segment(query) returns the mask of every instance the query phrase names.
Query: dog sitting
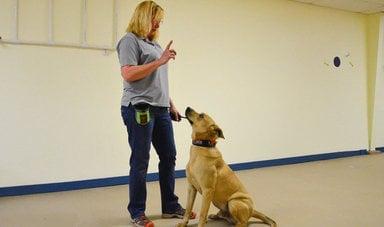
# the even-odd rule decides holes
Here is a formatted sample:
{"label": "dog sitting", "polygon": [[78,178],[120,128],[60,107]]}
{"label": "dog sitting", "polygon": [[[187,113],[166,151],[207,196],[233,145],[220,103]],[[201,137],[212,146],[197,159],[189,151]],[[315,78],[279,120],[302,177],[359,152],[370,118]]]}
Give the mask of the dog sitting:
{"label": "dog sitting", "polygon": [[224,161],[220,152],[215,146],[218,138],[224,138],[223,132],[217,125],[209,115],[202,113],[198,113],[188,106],[185,112],[186,117],[192,127],[192,140],[193,144],[190,150],[190,158],[186,168],[186,172],[188,183],[188,194],[186,211],[182,223],[178,224],[178,227],[182,227],[187,226],[197,192],[202,195],[202,204],[199,219],[198,227],[203,227],[207,221],[207,216],[211,202],[220,210],[216,215],[210,215],[209,218],[214,219],[224,219],[238,227],[242,227],[247,226],[248,220],[252,217],[257,218],[273,227],[277,226],[275,222],[270,218],[254,209],[252,200],[245,188],[235,174]]}

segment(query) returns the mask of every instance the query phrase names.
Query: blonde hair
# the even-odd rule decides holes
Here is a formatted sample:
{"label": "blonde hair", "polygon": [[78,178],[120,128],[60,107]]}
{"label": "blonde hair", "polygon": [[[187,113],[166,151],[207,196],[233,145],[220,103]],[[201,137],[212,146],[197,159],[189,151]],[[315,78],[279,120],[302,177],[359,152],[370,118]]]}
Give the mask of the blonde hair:
{"label": "blonde hair", "polygon": [[[144,1],[137,5],[137,6],[126,30],[127,32],[131,32],[138,36],[142,38],[144,38],[148,35],[151,30],[152,24],[152,20],[162,21],[160,20],[162,20],[164,16],[164,12],[162,8],[157,4],[153,1]],[[152,38],[156,41],[159,35],[158,29]]]}

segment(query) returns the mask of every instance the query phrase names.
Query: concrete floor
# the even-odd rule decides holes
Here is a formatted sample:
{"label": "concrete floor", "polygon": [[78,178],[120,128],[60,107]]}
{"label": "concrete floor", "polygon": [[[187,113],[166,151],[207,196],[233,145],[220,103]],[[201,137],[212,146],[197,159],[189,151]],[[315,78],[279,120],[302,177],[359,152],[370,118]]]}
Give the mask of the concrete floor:
{"label": "concrete floor", "polygon": [[[236,172],[251,194],[254,199],[256,209],[271,217],[282,227],[384,227],[384,154],[371,155],[293,165],[256,169]],[[0,227],[105,227],[130,226],[129,216],[126,211],[127,199],[127,185],[56,193],[0,198]],[[154,220],[155,226],[160,227],[174,226],[180,221],[176,219],[161,219],[158,182],[148,183],[148,192],[147,215]],[[186,204],[186,179],[177,179],[176,190],[182,204]],[[220,227],[231,226],[224,222],[218,221],[209,221],[206,227]],[[197,213],[200,209],[201,197],[198,194],[194,209]],[[251,219],[249,226],[266,226],[255,219]],[[216,208],[211,206],[210,213],[217,212]],[[192,221],[189,226],[197,226],[197,221]]]}

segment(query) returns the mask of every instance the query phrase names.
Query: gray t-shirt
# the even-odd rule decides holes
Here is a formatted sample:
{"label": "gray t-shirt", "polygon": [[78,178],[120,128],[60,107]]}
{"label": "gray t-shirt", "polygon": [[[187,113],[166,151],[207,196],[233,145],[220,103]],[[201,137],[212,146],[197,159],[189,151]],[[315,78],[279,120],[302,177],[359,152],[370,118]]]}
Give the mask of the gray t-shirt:
{"label": "gray t-shirt", "polygon": [[[167,63],[158,68],[149,75],[142,79],[132,82],[123,81],[123,93],[121,101],[121,106],[127,106],[131,103],[134,105],[141,102],[144,102],[154,106],[166,107],[170,106]],[[120,63],[121,66],[130,65],[134,66],[137,65],[141,65],[149,63],[159,59],[163,52],[161,46],[156,42],[146,39],[138,37],[134,34],[130,32],[123,36],[117,45],[117,51]]]}

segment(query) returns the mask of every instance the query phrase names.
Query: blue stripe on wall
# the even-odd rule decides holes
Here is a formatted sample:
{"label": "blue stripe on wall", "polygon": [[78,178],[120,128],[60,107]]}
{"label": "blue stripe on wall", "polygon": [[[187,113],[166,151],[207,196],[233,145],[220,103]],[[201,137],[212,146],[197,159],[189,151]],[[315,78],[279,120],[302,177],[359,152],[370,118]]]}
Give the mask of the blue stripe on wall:
{"label": "blue stripe on wall", "polygon": [[384,152],[384,147],[377,147],[376,150],[383,152]]}
{"label": "blue stripe on wall", "polygon": [[[32,194],[54,192],[74,190],[110,186],[129,184],[129,176],[119,176],[121,177],[116,177],[97,179],[77,181],[70,182],[54,183],[31,185],[7,187],[0,188],[0,197],[7,196],[14,196]],[[367,150],[358,150],[356,151],[346,151],[342,152],[328,153],[304,156],[285,158],[261,161],[250,162],[234,164],[229,165],[234,171],[258,168],[294,164],[315,161],[325,160],[348,157],[363,155],[367,154]],[[158,181],[159,177],[158,173],[149,173],[147,176],[147,181]],[[174,173],[176,178],[181,178],[186,177],[185,170],[178,170]],[[378,150],[384,151],[384,148],[375,148]]]}

